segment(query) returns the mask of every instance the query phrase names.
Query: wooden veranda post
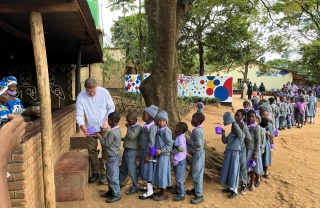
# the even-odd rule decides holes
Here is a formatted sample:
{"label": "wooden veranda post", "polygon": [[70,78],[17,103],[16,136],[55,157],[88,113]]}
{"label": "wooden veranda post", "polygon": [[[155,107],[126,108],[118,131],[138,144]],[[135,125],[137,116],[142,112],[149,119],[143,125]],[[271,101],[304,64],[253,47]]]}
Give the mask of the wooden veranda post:
{"label": "wooden veranda post", "polygon": [[43,26],[42,17],[41,13],[31,12],[30,17],[31,36],[33,47],[35,62],[37,77],[39,96],[40,101],[41,123],[41,134],[42,148],[43,174],[45,205],[46,208],[55,208],[56,206],[55,192],[54,175],[54,170],[52,154],[52,124],[51,103],[49,83],[48,68],[44,34]]}

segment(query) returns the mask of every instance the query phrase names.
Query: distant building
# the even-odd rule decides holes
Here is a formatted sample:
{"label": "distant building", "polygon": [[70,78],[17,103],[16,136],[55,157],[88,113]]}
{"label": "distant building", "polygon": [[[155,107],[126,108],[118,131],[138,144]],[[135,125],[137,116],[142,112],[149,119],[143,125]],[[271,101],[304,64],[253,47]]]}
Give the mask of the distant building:
{"label": "distant building", "polygon": [[[297,73],[284,69],[275,67],[271,67],[270,72],[270,73],[259,75],[259,70],[258,65],[250,65],[248,72],[247,81],[252,82],[253,85],[255,82],[258,87],[262,81],[268,91],[280,89],[288,82],[293,82],[299,84],[305,84],[305,80],[306,78],[305,76],[297,75]],[[243,76],[242,71],[244,70],[241,66],[237,66],[234,70],[230,70],[228,73],[228,70],[223,70],[221,71],[208,74],[206,75],[219,76],[232,76],[233,78],[233,85],[236,86],[237,84],[241,84],[243,81]]]}

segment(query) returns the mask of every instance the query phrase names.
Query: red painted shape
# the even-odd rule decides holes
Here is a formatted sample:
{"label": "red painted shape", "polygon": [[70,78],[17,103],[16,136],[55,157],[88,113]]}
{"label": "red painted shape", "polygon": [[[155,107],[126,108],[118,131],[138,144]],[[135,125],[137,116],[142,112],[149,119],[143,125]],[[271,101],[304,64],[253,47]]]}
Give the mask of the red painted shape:
{"label": "red painted shape", "polygon": [[228,78],[225,82],[223,86],[227,88],[229,93],[229,96],[232,97],[233,87],[233,82],[232,78]]}

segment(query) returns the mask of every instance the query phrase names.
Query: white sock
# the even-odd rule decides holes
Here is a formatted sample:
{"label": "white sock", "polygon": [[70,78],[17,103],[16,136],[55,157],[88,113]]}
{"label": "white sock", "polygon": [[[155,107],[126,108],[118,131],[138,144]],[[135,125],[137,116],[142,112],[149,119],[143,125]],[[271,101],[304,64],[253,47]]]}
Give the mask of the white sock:
{"label": "white sock", "polygon": [[147,183],[147,192],[148,196],[152,195],[153,193],[153,185],[151,183]]}
{"label": "white sock", "polygon": [[233,190],[237,195],[238,193],[238,188],[234,188]]}
{"label": "white sock", "polygon": [[315,122],[314,121],[314,117],[311,117],[310,120],[311,123]]}

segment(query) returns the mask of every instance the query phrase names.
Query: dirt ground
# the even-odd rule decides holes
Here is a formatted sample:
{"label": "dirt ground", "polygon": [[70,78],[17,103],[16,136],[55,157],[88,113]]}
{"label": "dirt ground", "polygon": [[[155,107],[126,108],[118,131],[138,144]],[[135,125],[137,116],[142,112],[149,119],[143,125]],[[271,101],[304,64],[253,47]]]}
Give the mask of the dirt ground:
{"label": "dirt ground", "polygon": [[[99,196],[107,190],[107,185],[89,184],[84,201],[66,202],[61,202],[57,203],[57,208],[74,208],[78,207],[89,208],[112,207],[127,207],[208,207],[221,207],[225,208],[232,207],[303,207],[320,207],[320,166],[320,120],[318,111],[315,120],[316,124],[308,124],[301,129],[295,128],[290,130],[280,131],[279,136],[275,138],[275,149],[273,149],[273,164],[270,168],[271,179],[263,179],[261,186],[254,191],[247,191],[246,195],[239,194],[235,199],[228,199],[226,194],[221,192],[222,187],[217,180],[209,182],[204,181],[204,202],[198,205],[191,205],[189,202],[192,197],[187,195],[185,201],[181,202],[173,202],[173,194],[169,194],[169,200],[160,202],[153,201],[152,199],[142,200],[138,200],[138,194],[128,196],[124,193],[131,187],[128,183],[122,190],[122,199],[112,204],[105,203],[105,199]],[[214,127],[218,125],[222,125],[222,116],[224,112],[236,110],[241,108],[243,100],[235,96],[233,104],[233,108],[223,106],[219,107],[207,106],[203,109],[206,119],[203,125],[205,133],[205,138],[208,146],[214,146],[221,155],[224,150],[225,146],[221,141],[221,136],[214,134]],[[191,115],[195,112],[190,112],[183,120],[191,127],[190,121]],[[121,123],[121,129],[123,134],[125,134],[125,118],[123,115]],[[192,184],[189,179],[186,183],[186,189],[192,188]],[[226,132],[230,131],[230,127],[226,127]],[[143,124],[140,118],[140,124]]]}

